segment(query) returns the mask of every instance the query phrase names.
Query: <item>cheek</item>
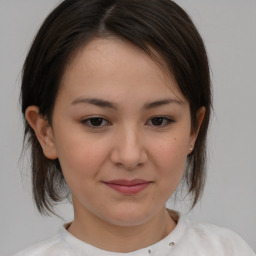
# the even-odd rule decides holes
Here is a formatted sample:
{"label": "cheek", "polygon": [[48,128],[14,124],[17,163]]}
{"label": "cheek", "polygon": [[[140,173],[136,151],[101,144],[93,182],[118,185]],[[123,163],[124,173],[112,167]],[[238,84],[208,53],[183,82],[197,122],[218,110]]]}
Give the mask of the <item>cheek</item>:
{"label": "cheek", "polygon": [[57,151],[63,174],[68,185],[72,187],[77,184],[86,182],[96,178],[101,166],[106,159],[107,153],[107,149],[96,143],[90,143],[87,139],[83,139],[75,137],[68,137],[70,139],[62,140],[62,144],[57,147]]}
{"label": "cheek", "polygon": [[159,191],[165,191],[169,196],[173,193],[180,183],[184,173],[186,164],[187,154],[187,139],[180,139],[173,137],[172,139],[166,140],[157,147],[155,149],[154,156],[156,167],[158,171],[159,184],[161,184],[161,187]]}
{"label": "cheek", "polygon": [[158,159],[158,163],[164,167],[164,165],[167,169],[171,167],[180,166],[184,166],[185,161],[186,163],[188,144],[188,139],[184,138],[172,137],[174,138],[164,139],[161,144],[160,142],[157,148],[156,146],[154,151],[155,159]]}

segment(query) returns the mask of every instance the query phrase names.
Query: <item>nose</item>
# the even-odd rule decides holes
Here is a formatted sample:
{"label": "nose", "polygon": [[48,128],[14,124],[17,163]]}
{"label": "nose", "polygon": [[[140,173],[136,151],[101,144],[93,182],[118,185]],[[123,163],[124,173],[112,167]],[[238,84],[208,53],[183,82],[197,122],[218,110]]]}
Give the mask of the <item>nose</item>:
{"label": "nose", "polygon": [[148,159],[147,153],[143,139],[143,136],[135,129],[130,129],[127,127],[126,129],[122,129],[122,131],[117,131],[115,135],[115,139],[114,146],[112,149],[110,158],[112,162],[116,165],[121,166],[126,169],[129,170],[133,170],[145,164]]}

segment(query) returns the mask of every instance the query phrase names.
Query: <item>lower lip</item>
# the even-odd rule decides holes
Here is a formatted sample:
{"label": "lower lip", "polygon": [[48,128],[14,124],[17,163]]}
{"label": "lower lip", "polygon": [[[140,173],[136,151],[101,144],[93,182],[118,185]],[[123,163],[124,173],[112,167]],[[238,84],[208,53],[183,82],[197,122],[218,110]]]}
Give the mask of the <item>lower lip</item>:
{"label": "lower lip", "polygon": [[150,183],[145,183],[130,185],[124,185],[109,183],[105,183],[107,186],[121,193],[126,194],[132,194],[130,195],[136,194],[140,192],[146,188]]}

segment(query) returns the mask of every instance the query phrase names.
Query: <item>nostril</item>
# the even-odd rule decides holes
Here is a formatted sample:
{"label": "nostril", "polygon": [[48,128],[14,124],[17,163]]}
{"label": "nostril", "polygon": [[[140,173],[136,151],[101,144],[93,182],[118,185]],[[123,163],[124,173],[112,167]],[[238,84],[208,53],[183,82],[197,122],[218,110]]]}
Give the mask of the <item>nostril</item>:
{"label": "nostril", "polygon": [[140,163],[136,164],[138,163],[131,165],[133,164],[129,164],[122,162],[124,163],[115,163],[116,166],[121,167],[125,169],[130,171],[134,170],[143,166],[143,163]]}
{"label": "nostril", "polygon": [[133,133],[129,130],[130,131],[126,131],[130,134],[123,135],[119,137],[119,140],[117,139],[114,144],[112,149],[110,158],[113,164],[117,166],[122,167],[128,170],[133,170],[142,166],[146,163],[147,159],[148,159],[145,147],[143,145],[142,141],[138,137],[134,131]]}
{"label": "nostril", "polygon": [[113,164],[119,167],[121,167],[127,170],[134,170],[143,166],[145,163],[147,159],[148,158],[142,155],[144,154],[132,155],[122,155],[117,153],[113,153],[111,157],[111,160]]}

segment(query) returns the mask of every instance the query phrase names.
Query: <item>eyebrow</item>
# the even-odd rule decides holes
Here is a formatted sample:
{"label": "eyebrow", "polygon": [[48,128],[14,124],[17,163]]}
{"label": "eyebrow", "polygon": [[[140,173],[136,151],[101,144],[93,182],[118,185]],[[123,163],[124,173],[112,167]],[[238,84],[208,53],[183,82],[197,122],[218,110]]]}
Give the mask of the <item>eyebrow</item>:
{"label": "eyebrow", "polygon": [[86,104],[90,104],[105,108],[117,109],[117,108],[116,104],[113,103],[109,101],[97,98],[86,98],[82,97],[77,99],[72,102],[72,105],[81,104],[81,103]]}
{"label": "eyebrow", "polygon": [[165,105],[171,104],[175,104],[182,105],[183,103],[183,101],[176,99],[169,98],[161,100],[160,100],[144,104],[143,108],[147,110],[150,109],[158,107]]}
{"label": "eyebrow", "polygon": [[[109,108],[117,110],[117,106],[116,104],[109,101],[98,98],[88,98],[82,97],[75,100],[71,103],[72,105],[83,104],[90,104],[98,106],[104,108]],[[146,103],[143,105],[143,109],[147,110],[165,105],[171,104],[175,104],[182,105],[183,103],[182,101],[177,99],[167,98],[168,99],[164,99]]]}

